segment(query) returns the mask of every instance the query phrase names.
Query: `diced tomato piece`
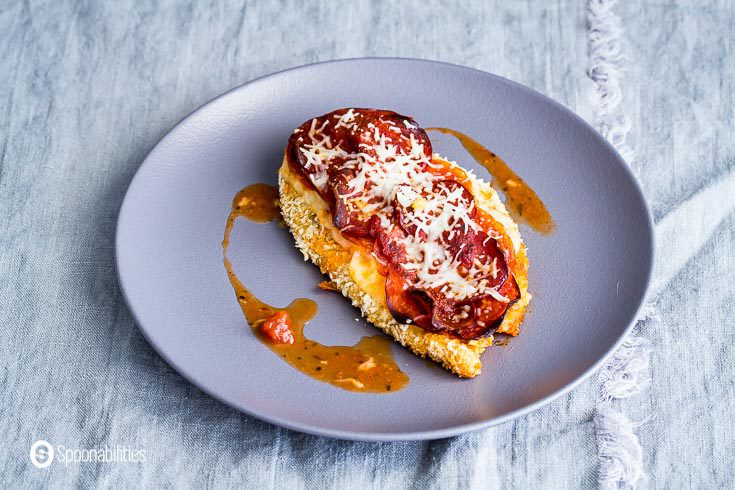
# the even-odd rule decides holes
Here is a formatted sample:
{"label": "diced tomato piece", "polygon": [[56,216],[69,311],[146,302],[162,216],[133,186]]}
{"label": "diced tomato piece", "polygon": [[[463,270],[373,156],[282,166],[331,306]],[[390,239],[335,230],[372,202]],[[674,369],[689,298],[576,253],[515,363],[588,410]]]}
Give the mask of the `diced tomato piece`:
{"label": "diced tomato piece", "polygon": [[290,316],[286,310],[280,310],[264,322],[260,327],[263,334],[271,341],[278,344],[292,344],[295,342],[295,338],[291,329],[291,321]]}

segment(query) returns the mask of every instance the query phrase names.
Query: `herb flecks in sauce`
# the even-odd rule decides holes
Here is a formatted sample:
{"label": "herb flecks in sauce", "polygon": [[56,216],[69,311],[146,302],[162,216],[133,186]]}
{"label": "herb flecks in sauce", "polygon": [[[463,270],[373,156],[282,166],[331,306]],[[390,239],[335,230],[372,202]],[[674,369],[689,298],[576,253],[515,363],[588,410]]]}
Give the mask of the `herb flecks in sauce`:
{"label": "herb flecks in sauce", "polygon": [[[240,191],[233,200],[231,212],[228,217],[222,244],[224,265],[242,311],[253,332],[266,346],[296,369],[313,378],[348,391],[382,393],[398,391],[408,383],[409,379],[400,369],[393,359],[390,340],[380,335],[362,338],[355,346],[327,346],[306,338],[304,334],[304,325],[316,315],[317,306],[314,301],[304,298],[295,299],[285,308],[277,308],[258,299],[237,277],[227,256],[231,231],[235,221],[240,217],[261,223],[277,220],[280,216],[277,202],[278,190],[266,184],[253,184]],[[289,313],[294,340],[293,344],[276,344],[265,337],[260,328],[264,322],[283,309]]]}
{"label": "herb flecks in sauce", "polygon": [[458,131],[447,128],[433,127],[426,131],[436,131],[454,136],[479,164],[486,168],[493,178],[491,184],[498,192],[502,192],[506,198],[506,205],[514,219],[525,223],[538,232],[549,235],[555,231],[556,225],[544,204],[532,188],[507,165],[502,159],[473,139]]}

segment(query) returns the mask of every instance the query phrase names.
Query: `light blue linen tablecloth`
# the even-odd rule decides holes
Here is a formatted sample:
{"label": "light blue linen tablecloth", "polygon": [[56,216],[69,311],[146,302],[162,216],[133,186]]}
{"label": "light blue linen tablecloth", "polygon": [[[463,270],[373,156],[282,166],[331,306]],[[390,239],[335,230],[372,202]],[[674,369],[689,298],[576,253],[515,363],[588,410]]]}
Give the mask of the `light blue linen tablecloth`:
{"label": "light blue linen tablecloth", "polygon": [[[510,78],[544,93],[590,119],[585,1],[471,1],[449,5],[438,1],[366,2],[171,2],[20,1],[0,0],[0,345],[0,472],[4,486],[115,486],[390,487],[588,487],[596,484],[597,454],[592,416],[598,391],[595,378],[541,410],[503,426],[450,439],[428,442],[381,444],[334,441],[280,429],[233,411],[193,387],[163,362],[141,336],[119,294],[113,263],[113,236],[117,211],[129,181],[148,151],[184,115],[229,88],[279,69],[327,59],[378,55],[428,58],[467,65]],[[634,166],[652,206],[657,225],[659,260],[652,300],[660,316],[640,326],[652,344],[651,387],[619,405],[639,426],[648,486],[662,488],[735,486],[735,443],[732,333],[735,329],[735,140],[732,125],[735,76],[735,6],[729,0],[688,1],[628,2],[617,6],[624,26],[624,109],[632,121],[631,144],[638,151]],[[43,470],[30,465],[29,448],[38,438],[73,449],[117,445],[146,450],[145,463],[54,464]]]}

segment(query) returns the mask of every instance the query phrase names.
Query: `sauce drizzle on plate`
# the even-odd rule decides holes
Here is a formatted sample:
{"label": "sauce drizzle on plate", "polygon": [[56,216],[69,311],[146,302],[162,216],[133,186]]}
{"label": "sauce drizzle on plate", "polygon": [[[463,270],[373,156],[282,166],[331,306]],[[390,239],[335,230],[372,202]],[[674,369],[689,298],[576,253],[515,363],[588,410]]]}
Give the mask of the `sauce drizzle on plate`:
{"label": "sauce drizzle on plate", "polygon": [[[280,219],[277,189],[270,185],[258,183],[244,188],[234,197],[222,241],[224,266],[245,318],[259,340],[286,362],[299,371],[315,379],[349,391],[377,393],[386,393],[401,390],[410,380],[400,369],[393,358],[390,340],[381,335],[363,337],[355,346],[327,346],[305,337],[304,327],[317,313],[317,303],[307,298],[296,298],[285,308],[274,307],[258,299],[237,277],[227,256],[231,231],[235,221],[240,217],[260,223],[265,223]],[[261,332],[260,326],[278,312],[285,310],[290,316],[294,344],[278,344],[271,341]]]}
{"label": "sauce drizzle on plate", "polygon": [[555,230],[556,226],[549,212],[535,191],[520,177],[498,156],[467,135],[453,129],[437,127],[426,128],[427,131],[436,131],[454,136],[479,164],[486,168],[493,178],[491,184],[498,192],[502,192],[506,197],[506,204],[511,214],[514,219],[525,223],[535,230],[543,234],[552,234]]}

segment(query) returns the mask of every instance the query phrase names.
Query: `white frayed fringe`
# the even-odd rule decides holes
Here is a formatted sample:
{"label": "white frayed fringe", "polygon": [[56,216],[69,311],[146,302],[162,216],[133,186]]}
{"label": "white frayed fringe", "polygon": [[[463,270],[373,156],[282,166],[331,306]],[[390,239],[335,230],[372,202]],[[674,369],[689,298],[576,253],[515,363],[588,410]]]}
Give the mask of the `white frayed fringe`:
{"label": "white frayed fringe", "polygon": [[[613,400],[626,398],[638,394],[648,383],[649,348],[645,338],[631,334],[618,349],[599,374],[600,388],[598,404],[594,418],[599,460],[598,482],[601,489],[632,488],[644,478],[642,450],[638,438],[633,431],[633,423],[623,414],[611,407]],[[630,123],[621,108],[622,94],[619,81],[621,72],[619,64],[622,58],[620,18],[613,12],[616,0],[589,0],[587,5],[589,70],[588,74],[595,84],[593,95],[594,122],[598,130],[617,150],[629,164],[634,157],[634,152],[626,141]],[[650,308],[643,313],[639,321],[652,315]]]}
{"label": "white frayed fringe", "polygon": [[625,340],[613,355],[611,359],[601,370],[599,375],[600,385],[599,401],[604,402],[610,402],[616,399],[628,398],[637,394],[646,387],[649,381],[648,371],[649,357],[648,341],[643,337],[631,334]]}
{"label": "white frayed fringe", "polygon": [[594,423],[600,462],[598,480],[601,489],[631,488],[644,477],[642,466],[642,450],[637,437],[633,432],[633,425],[625,415],[609,407],[598,408],[594,419]]}
{"label": "white frayed fringe", "polygon": [[588,52],[590,63],[588,75],[595,83],[596,89],[593,93],[594,121],[597,128],[601,133],[618,151],[625,160],[630,162],[634,156],[634,152],[626,143],[627,134],[630,129],[630,123],[620,108],[622,97],[619,81],[620,73],[619,62],[622,58],[620,38],[621,31],[620,20],[612,10],[617,1],[614,0],[589,0],[587,8],[588,34]]}
{"label": "white frayed fringe", "polygon": [[649,359],[648,341],[642,336],[630,334],[599,373],[600,384],[598,404],[594,417],[594,425],[597,443],[599,464],[598,471],[598,482],[601,489],[632,488],[645,476],[643,469],[643,455],[639,440],[633,430],[634,424],[622,413],[612,408],[612,400],[628,398],[637,394],[649,383],[648,367]]}

